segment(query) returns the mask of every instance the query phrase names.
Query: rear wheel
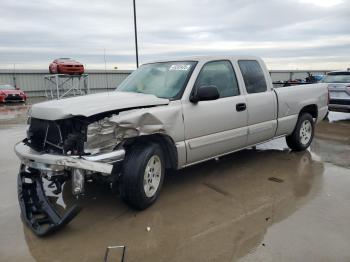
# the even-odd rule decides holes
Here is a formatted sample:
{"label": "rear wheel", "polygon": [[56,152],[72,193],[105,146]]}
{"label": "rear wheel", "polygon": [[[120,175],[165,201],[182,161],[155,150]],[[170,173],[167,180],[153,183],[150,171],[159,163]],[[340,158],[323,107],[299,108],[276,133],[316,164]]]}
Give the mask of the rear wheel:
{"label": "rear wheel", "polygon": [[153,204],[158,197],[163,183],[165,170],[165,165],[163,153],[159,145],[155,144],[145,144],[136,146],[130,149],[123,164],[121,183],[121,195],[123,200],[129,205],[134,208],[142,210]]}
{"label": "rear wheel", "polygon": [[314,122],[312,116],[308,113],[302,113],[304,114],[300,115],[295,128],[292,134],[286,137],[286,140],[288,147],[295,151],[302,151],[307,149],[310,145],[313,139],[314,133]]}

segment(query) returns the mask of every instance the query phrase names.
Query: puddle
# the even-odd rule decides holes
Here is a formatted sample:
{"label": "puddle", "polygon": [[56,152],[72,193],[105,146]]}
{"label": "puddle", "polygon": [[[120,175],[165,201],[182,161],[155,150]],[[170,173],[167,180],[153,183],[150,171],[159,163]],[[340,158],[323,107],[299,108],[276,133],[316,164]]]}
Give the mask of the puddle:
{"label": "puddle", "polygon": [[[348,144],[338,141],[348,139],[350,132],[348,124],[340,121],[325,122],[318,127],[315,140],[308,152],[289,152],[283,139],[279,139],[260,145],[255,149],[245,150],[222,158],[218,161],[211,161],[169,174],[166,178],[159,200],[146,211],[135,211],[126,206],[115,192],[100,185],[88,185],[84,209],[77,218],[61,231],[49,237],[39,238],[23,225],[19,215],[16,188],[16,175],[19,163],[13,151],[13,145],[22,138],[25,131],[25,125],[10,126],[2,123],[0,131],[1,166],[0,175],[2,181],[0,185],[0,226],[2,230],[0,237],[0,261],[103,261],[107,245],[127,245],[125,261],[234,261],[240,259],[246,261],[349,261],[350,230],[348,223],[350,216],[349,166],[346,164],[350,150]],[[65,186],[61,198],[55,199],[62,209],[74,201],[69,191],[69,186]],[[317,136],[328,133],[330,137],[326,139]]]}

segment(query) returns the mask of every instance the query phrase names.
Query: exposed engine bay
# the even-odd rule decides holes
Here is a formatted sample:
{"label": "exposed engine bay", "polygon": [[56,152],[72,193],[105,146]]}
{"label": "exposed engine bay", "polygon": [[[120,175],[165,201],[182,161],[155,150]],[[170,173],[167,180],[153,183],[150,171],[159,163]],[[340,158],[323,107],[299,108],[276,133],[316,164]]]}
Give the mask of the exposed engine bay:
{"label": "exposed engine bay", "polygon": [[54,121],[37,119],[38,118],[29,118],[29,127],[27,131],[27,144],[32,148],[40,152],[53,153],[57,153],[67,155],[84,155],[84,141],[86,141],[86,133],[88,122],[83,120],[84,119],[75,118],[59,120]]}
{"label": "exposed engine bay", "polygon": [[75,116],[69,118],[57,120],[43,120],[31,117],[29,120],[29,126],[25,143],[35,150],[39,152],[77,156],[83,156],[99,154],[114,151],[125,139],[158,133],[169,134],[173,133],[177,123],[178,122],[173,120],[180,120],[182,116],[180,112],[175,110],[170,110],[166,107],[158,106],[149,106],[151,107],[136,108],[101,114],[89,117]]}

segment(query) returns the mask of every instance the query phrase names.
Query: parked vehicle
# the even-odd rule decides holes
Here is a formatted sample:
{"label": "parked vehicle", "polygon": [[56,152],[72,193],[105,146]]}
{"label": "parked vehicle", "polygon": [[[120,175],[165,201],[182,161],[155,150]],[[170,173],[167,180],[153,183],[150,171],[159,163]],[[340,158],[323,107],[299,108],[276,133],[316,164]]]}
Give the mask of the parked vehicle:
{"label": "parked vehicle", "polygon": [[350,71],[335,71],[333,72],[329,72],[324,79],[323,82],[328,84],[329,96],[329,110],[331,111],[350,112]]}
{"label": "parked vehicle", "polygon": [[324,80],[325,76],[326,75],[315,75],[314,78],[315,78],[315,82],[318,83],[322,82]]}
{"label": "parked vehicle", "polygon": [[15,87],[9,84],[0,84],[0,103],[9,102],[25,102],[27,98],[27,97],[23,91],[19,90],[19,88],[15,88]]}
{"label": "parked vehicle", "polygon": [[[259,144],[277,137],[285,136],[288,146],[293,150],[300,151],[308,148],[313,139],[315,122],[323,119],[328,110],[327,103],[328,92],[326,84],[312,84],[308,86],[296,86],[273,89],[269,73],[264,63],[260,58],[247,56],[198,57],[150,63],[142,66],[128,77],[114,92],[96,94],[41,103],[33,105],[29,113],[30,117],[27,138],[15,145],[15,152],[22,162],[19,175],[19,199],[23,217],[36,234],[43,235],[53,231],[70,221],[79,211],[79,207],[75,206],[62,218],[51,206],[45,196],[42,179],[46,179],[56,186],[55,193],[60,194],[63,182],[71,180],[73,193],[78,196],[84,192],[84,181],[98,180],[119,186],[122,199],[132,207],[142,210],[153,204],[159,196],[166,170],[171,169],[179,169]],[[35,218],[39,213],[43,219]]]}
{"label": "parked vehicle", "polygon": [[60,59],[55,59],[49,66],[49,70],[51,74],[64,74],[75,75],[79,75],[84,73],[84,67],[81,63],[70,58],[58,58]]}

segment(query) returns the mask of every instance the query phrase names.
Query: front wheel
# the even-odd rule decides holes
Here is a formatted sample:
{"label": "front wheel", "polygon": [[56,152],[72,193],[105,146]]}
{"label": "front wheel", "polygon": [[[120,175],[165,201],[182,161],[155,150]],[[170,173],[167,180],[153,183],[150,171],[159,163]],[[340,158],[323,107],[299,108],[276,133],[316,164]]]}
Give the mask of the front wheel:
{"label": "front wheel", "polygon": [[165,163],[163,153],[161,147],[156,144],[151,144],[138,145],[130,149],[130,152],[128,152],[123,164],[121,183],[121,195],[123,200],[130,206],[137,209],[142,210],[153,204],[158,197],[163,183],[165,170]]}
{"label": "front wheel", "polygon": [[288,147],[295,151],[302,151],[307,149],[310,145],[313,139],[314,133],[314,122],[312,116],[308,113],[304,113],[299,116],[299,117],[295,128],[292,134],[286,137],[286,140]]}

